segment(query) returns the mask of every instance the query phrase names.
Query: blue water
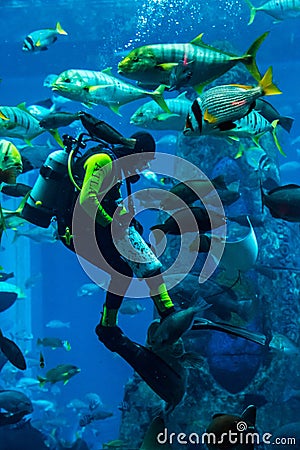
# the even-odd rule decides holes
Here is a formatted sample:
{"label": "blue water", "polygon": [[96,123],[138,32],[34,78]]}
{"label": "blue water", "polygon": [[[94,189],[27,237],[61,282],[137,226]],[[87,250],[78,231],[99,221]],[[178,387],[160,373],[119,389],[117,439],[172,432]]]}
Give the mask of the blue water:
{"label": "blue water", "polygon": [[[282,134],[281,143],[288,155],[287,159],[279,156],[280,161],[285,162],[295,160],[300,144],[291,144],[299,136],[300,104],[299,90],[300,56],[300,29],[298,20],[273,24],[272,18],[262,13],[258,13],[253,25],[248,26],[249,9],[244,1],[200,0],[98,1],[79,0],[59,1],[20,1],[4,0],[0,6],[0,30],[1,80],[0,91],[1,105],[14,106],[22,102],[28,105],[51,96],[51,91],[42,85],[47,74],[57,74],[69,68],[101,70],[111,66],[113,74],[117,75],[117,65],[125,53],[133,48],[150,43],[186,42],[204,32],[204,42],[229,41],[240,55],[245,51],[254,39],[265,31],[270,29],[270,34],[258,52],[257,61],[262,73],[272,64],[275,80],[284,94],[272,99],[272,103],[284,115],[294,116],[295,122],[290,135]],[[55,336],[70,340],[72,348],[70,352],[46,349],[44,353],[48,369],[60,363],[71,363],[81,368],[81,373],[60,389],[60,394],[55,398],[57,411],[71,421],[76,421],[79,416],[64,407],[73,398],[83,398],[87,392],[97,392],[105,407],[113,412],[115,416],[95,425],[100,434],[89,439],[98,449],[102,443],[117,438],[120,420],[118,406],[123,399],[124,385],[133,374],[132,370],[121,358],[114,356],[98,342],[94,329],[99,320],[105,291],[94,297],[78,297],[76,292],[80,285],[91,282],[75,256],[59,243],[51,244],[30,243],[30,258],[27,262],[26,271],[31,275],[42,273],[42,279],[31,290],[33,350],[38,337]],[[59,36],[57,41],[46,51],[33,54],[22,52],[22,40],[32,31],[55,26],[58,20],[69,36]],[[93,114],[109,123],[128,137],[139,129],[129,124],[129,118],[143,100],[121,107],[122,117],[117,116],[107,108],[99,105],[92,110]],[[145,302],[147,310],[134,317],[121,316],[120,323],[123,330],[134,340],[141,343],[145,342],[145,331],[152,317],[152,305],[148,298]],[[22,268],[9,251],[12,234],[8,233],[3,244],[6,249],[1,255],[0,263],[6,271],[22,272]],[[52,318],[71,323],[71,329],[51,330],[45,326]],[[65,439],[74,439],[76,429],[60,431]],[[83,108],[79,103],[66,103],[67,111],[76,111]],[[35,139],[34,143],[44,143],[48,139],[43,135]],[[164,133],[153,131],[153,136],[158,140]],[[71,134],[77,131],[75,127],[63,130]],[[150,217],[145,216],[145,226],[149,226]],[[36,376],[38,369],[33,369],[30,376]],[[20,238],[18,244],[21,248],[25,238]],[[29,179],[32,183],[37,174],[33,173]],[[35,412],[38,419],[44,414]],[[167,93],[166,98],[175,96]]]}

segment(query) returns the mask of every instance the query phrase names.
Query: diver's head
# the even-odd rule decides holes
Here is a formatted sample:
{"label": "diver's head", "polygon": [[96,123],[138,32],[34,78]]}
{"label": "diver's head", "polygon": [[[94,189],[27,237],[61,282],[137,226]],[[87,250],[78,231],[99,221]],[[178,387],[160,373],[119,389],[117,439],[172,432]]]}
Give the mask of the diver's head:
{"label": "diver's head", "polygon": [[156,144],[154,139],[150,133],[144,132],[137,132],[130,137],[130,139],[135,140],[135,144],[132,150],[132,154],[135,156],[134,161],[134,165],[133,170],[138,171],[146,170],[149,166],[150,161],[154,160],[155,154]]}

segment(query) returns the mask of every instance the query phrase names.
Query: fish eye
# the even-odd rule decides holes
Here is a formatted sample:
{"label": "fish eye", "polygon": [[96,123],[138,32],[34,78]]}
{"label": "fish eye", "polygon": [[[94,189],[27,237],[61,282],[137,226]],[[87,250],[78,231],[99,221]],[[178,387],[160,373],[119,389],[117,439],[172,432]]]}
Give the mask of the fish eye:
{"label": "fish eye", "polygon": [[88,88],[87,86],[83,88],[84,91],[89,92],[89,86]]}
{"label": "fish eye", "polygon": [[64,82],[69,83],[71,82],[70,78],[66,78],[64,81]]}
{"label": "fish eye", "polygon": [[136,56],[137,57],[132,58],[133,63],[134,62],[138,62],[139,60],[140,59]]}

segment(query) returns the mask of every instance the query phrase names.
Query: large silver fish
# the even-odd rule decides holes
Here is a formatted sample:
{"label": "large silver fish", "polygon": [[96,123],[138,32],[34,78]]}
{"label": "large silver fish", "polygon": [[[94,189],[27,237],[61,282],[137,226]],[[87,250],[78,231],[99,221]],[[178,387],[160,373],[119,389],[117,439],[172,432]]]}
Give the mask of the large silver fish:
{"label": "large silver fish", "polygon": [[258,7],[255,7],[249,0],[245,0],[248,5],[249,5],[250,9],[250,19],[248,25],[250,25],[254,20],[257,11],[261,11],[273,17],[277,21],[281,21],[288,18],[295,18],[300,17],[300,0],[270,0]]}
{"label": "large silver fish", "polygon": [[169,112],[168,108],[163,98],[164,86],[160,86],[153,92],[147,91],[125,82],[117,78],[111,73],[111,69],[107,68],[102,71],[95,71],[76,69],[70,69],[61,73],[52,85],[52,90],[69,99],[81,102],[89,107],[99,104],[109,107],[112,111],[118,114],[121,106],[133,101],[150,96],[164,111]]}
{"label": "large silver fish", "polygon": [[192,62],[192,72],[191,77],[187,77],[185,86],[193,86],[196,91],[200,92],[205,84],[219,77],[240,62],[242,62],[257,81],[261,78],[255,59],[256,54],[260,46],[266,37],[268,33],[264,33],[249,48],[244,55],[240,56],[234,55],[215,48],[206,44],[202,40],[203,33],[188,43],[157,44],[151,45],[146,45],[133,50],[119,63],[118,68],[120,74],[143,83],[153,85],[165,84],[170,86],[170,76],[174,68],[180,64],[180,61],[186,61],[187,64]]}
{"label": "large silver fish", "polygon": [[185,92],[174,98],[165,101],[170,111],[170,113],[163,112],[155,102],[151,101],[146,103],[137,109],[137,111],[130,117],[130,123],[141,128],[157,130],[173,130],[182,131],[184,127],[186,118],[192,104],[190,100],[185,97]]}
{"label": "large silver fish", "polygon": [[[18,138],[23,140],[29,145],[31,145],[31,140],[48,130],[46,130],[40,126],[39,121],[35,118],[29,113],[27,111],[24,102],[15,107],[9,106],[1,106],[0,109],[1,113],[6,117],[6,119],[0,118],[0,136],[14,138]],[[55,138],[58,143],[62,146],[61,140],[57,132],[49,132]]]}

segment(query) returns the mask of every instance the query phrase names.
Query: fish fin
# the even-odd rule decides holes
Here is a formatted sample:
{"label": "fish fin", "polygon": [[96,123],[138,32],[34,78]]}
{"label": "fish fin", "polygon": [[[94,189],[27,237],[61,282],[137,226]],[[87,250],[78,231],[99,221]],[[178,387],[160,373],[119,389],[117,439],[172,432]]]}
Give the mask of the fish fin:
{"label": "fish fin", "polygon": [[177,117],[181,117],[177,114],[171,113],[163,113],[156,116],[156,120],[159,121],[164,121],[170,118],[175,117],[173,118]]}
{"label": "fish fin", "polygon": [[256,14],[257,8],[255,8],[249,0],[245,0],[248,5],[250,9],[250,18],[248,24],[249,25],[253,23],[254,19]]}
{"label": "fish fin", "polygon": [[122,115],[119,110],[120,106],[118,105],[109,105],[109,107],[111,110],[111,111],[120,116],[122,116]]}
{"label": "fish fin", "polygon": [[28,114],[28,111],[26,107],[26,102],[22,102],[20,103],[16,106],[16,107],[23,111],[27,112]]}
{"label": "fish fin", "polygon": [[47,379],[40,376],[37,376],[37,378],[40,384],[40,387],[43,388],[47,381]]}
{"label": "fish fin", "polygon": [[162,95],[166,87],[166,86],[162,84],[153,92],[148,93],[153,99],[162,109],[164,111],[167,113],[171,113],[171,112],[164,99]]}
{"label": "fish fin", "polygon": [[157,67],[159,67],[165,71],[169,71],[173,69],[174,67],[178,66],[178,63],[161,63],[163,64],[158,64]]}
{"label": "fish fin", "polygon": [[64,145],[62,140],[57,129],[53,129],[55,130],[47,130],[55,140],[61,148],[64,148]]}
{"label": "fish fin", "polygon": [[279,122],[279,119],[275,119],[271,124],[273,128],[272,134],[275,144],[279,151],[281,155],[285,156],[285,157],[287,156],[284,152],[279,142],[276,132],[276,128]]}
{"label": "fish fin", "polygon": [[56,26],[56,30],[58,34],[65,35],[69,34],[61,27],[61,26],[59,22],[57,22]]}
{"label": "fish fin", "polygon": [[16,210],[15,213],[16,215],[20,215],[26,202],[27,202],[28,197],[29,199],[30,193],[32,191],[29,191],[23,198],[20,204]]}
{"label": "fish fin", "polygon": [[212,418],[213,419],[218,418],[216,417],[221,417],[225,415],[224,413],[217,413],[213,415]]}
{"label": "fish fin", "polygon": [[238,84],[230,84],[230,86],[233,86],[237,87],[247,90],[249,90],[253,88],[253,86]]}
{"label": "fish fin", "polygon": [[69,351],[71,350],[71,346],[69,342],[66,340],[64,342],[63,340],[63,345],[66,350]]}
{"label": "fish fin", "polygon": [[199,94],[202,94],[203,90],[206,85],[206,83],[203,83],[193,86],[194,90]]}
{"label": "fish fin", "polygon": [[90,109],[94,107],[96,105],[94,103],[90,102],[81,103],[84,105],[84,106]]}
{"label": "fish fin", "polygon": [[24,139],[24,141],[28,146],[33,147],[33,145],[30,139]]}
{"label": "fish fin", "polygon": [[64,381],[63,385],[65,385],[70,381],[68,379]]}
{"label": "fish fin", "polygon": [[243,412],[241,416],[241,418],[245,420],[247,422],[249,422],[253,425],[255,425],[256,421],[256,407],[253,405],[249,405]]}
{"label": "fish fin", "polygon": [[238,150],[238,151],[234,157],[234,159],[238,159],[239,158],[243,155],[244,151],[244,146],[240,143]]}
{"label": "fish fin", "polygon": [[202,36],[203,38],[204,33],[199,34],[196,38],[195,38],[190,41],[190,43],[194,45],[199,46],[203,45]]}
{"label": "fish fin", "polygon": [[35,44],[36,47],[40,47],[41,45],[41,43],[40,38]]}
{"label": "fish fin", "polygon": [[0,118],[4,120],[11,120],[7,117],[6,117],[0,110]]}
{"label": "fish fin", "polygon": [[114,76],[112,73],[112,67],[108,67],[104,69],[101,71],[101,72],[110,76]]}
{"label": "fish fin", "polygon": [[290,132],[294,121],[294,118],[288,117],[280,117],[279,120],[279,125],[283,128],[288,132]]}
{"label": "fish fin", "polygon": [[220,188],[225,189],[227,189],[227,184],[226,186],[224,175],[220,175],[211,180],[212,182],[212,183],[216,189]]}
{"label": "fish fin", "polygon": [[259,82],[259,86],[260,86],[264,95],[275,95],[280,94],[282,93],[275,84],[274,84],[272,79],[273,75],[273,71],[271,66],[270,66],[263,77]]}
{"label": "fish fin", "polygon": [[229,138],[229,143],[231,139],[232,142],[233,141],[239,142],[240,140],[237,136],[231,135],[232,136],[227,136],[228,140]]}
{"label": "fish fin", "polygon": [[187,95],[187,91],[185,91],[181,93],[176,97],[176,100],[180,99],[185,100],[187,100],[186,93]]}
{"label": "fish fin", "polygon": [[268,36],[269,32],[265,32],[253,42],[253,43],[248,49],[245,55],[241,58],[241,62],[245,65],[247,69],[251,74],[254,78],[254,79],[258,81],[261,79],[261,75],[257,66],[256,59],[256,55],[258,50],[265,39]]}
{"label": "fish fin", "polygon": [[89,86],[88,88],[89,92],[93,92],[101,89],[105,89],[109,86],[105,85],[95,85],[93,86]]}
{"label": "fish fin", "polygon": [[216,123],[218,119],[214,116],[209,113],[207,109],[204,113],[204,120],[209,123]]}

